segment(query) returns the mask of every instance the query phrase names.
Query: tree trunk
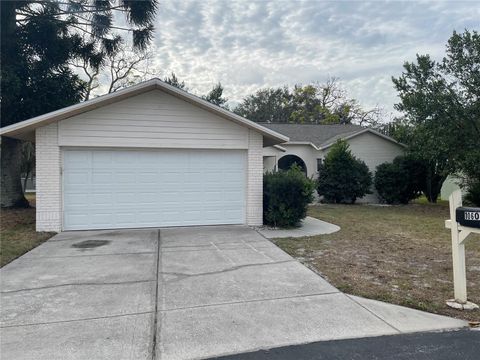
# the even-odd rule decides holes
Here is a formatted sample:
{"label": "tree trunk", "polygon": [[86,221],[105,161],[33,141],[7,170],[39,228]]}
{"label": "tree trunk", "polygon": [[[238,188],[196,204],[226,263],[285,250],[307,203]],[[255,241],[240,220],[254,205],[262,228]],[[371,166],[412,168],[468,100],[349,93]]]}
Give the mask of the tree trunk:
{"label": "tree trunk", "polygon": [[438,175],[435,171],[431,169],[427,169],[427,173],[426,180],[425,189],[424,193],[429,203],[436,203],[438,198],[440,194],[443,183],[446,179],[446,176]]}
{"label": "tree trunk", "polygon": [[1,137],[1,144],[1,208],[16,207],[29,207],[29,204],[24,195],[21,182],[21,162],[22,158],[21,145],[21,141],[5,137]]}
{"label": "tree trunk", "polygon": [[[0,202],[0,207],[29,207],[29,203],[24,196],[21,181],[21,168],[22,152],[21,141],[5,137],[1,137],[0,165],[1,189],[0,193],[1,197]],[[3,68],[7,64],[11,64],[16,61],[15,56],[19,56],[16,47],[17,37],[15,33],[16,29],[16,9],[21,3],[14,1],[1,1],[1,60]],[[1,117],[2,127],[15,122],[10,118],[12,114],[2,102]],[[2,91],[6,91],[2,83]]]}
{"label": "tree trunk", "polygon": [[30,173],[28,170],[25,175],[25,177],[23,183],[23,191],[25,195],[27,187],[28,181],[28,179],[30,175]]}

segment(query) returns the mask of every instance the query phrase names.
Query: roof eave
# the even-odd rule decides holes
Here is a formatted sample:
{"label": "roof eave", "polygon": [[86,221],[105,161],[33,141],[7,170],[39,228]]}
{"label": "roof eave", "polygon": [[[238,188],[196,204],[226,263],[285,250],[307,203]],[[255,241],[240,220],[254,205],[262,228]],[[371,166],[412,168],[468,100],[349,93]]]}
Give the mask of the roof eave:
{"label": "roof eave", "polygon": [[165,83],[158,79],[152,79],[147,81],[119,91],[101,96],[87,101],[64,108],[23,121],[0,129],[0,135],[19,139],[32,141],[34,138],[34,132],[37,127],[44,126],[107,105],[156,89],[164,91],[172,95],[182,99],[219,116],[247,127],[262,134],[264,138],[264,142],[263,146],[270,146],[287,142],[289,138],[268,128],[262,126],[222,108],[212,104],[205,100]]}
{"label": "roof eave", "polygon": [[313,143],[312,142],[304,141],[289,141],[281,145],[283,146],[288,145],[304,145],[313,147],[316,150],[320,150],[320,148]]}
{"label": "roof eave", "polygon": [[285,152],[286,152],[286,148],[282,147],[284,146],[277,145],[272,146],[280,151]]}

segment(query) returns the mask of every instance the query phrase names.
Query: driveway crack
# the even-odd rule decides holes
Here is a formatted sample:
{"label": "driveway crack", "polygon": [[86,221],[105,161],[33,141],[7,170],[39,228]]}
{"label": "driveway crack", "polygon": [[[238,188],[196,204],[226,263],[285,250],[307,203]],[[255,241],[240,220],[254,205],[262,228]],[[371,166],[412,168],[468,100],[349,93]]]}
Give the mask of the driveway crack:
{"label": "driveway crack", "polygon": [[28,288],[12,290],[1,291],[0,294],[8,294],[22,292],[27,291],[31,291],[47,289],[63,287],[74,286],[91,286],[114,285],[123,285],[141,283],[148,282],[152,282],[156,279],[145,279],[143,280],[137,280],[117,282],[86,282],[72,283],[68,283],[53,285],[49,285],[41,287]]}
{"label": "driveway crack", "polygon": [[189,278],[196,277],[213,275],[225,273],[234,271],[245,268],[261,266],[273,265],[286,263],[293,262],[297,261],[293,259],[291,260],[287,260],[274,262],[260,263],[240,265],[235,266],[215,271],[200,273],[196,273],[192,274],[176,272],[161,272],[162,275],[168,275],[175,276],[178,278],[166,281],[169,282],[173,282],[181,280],[185,278]]}
{"label": "driveway crack", "polygon": [[103,316],[73,319],[65,320],[50,321],[34,323],[17,324],[9,325],[1,325],[0,328],[7,328],[26,327],[44,325],[57,324],[68,323],[88,321],[106,319],[134,316],[148,314],[152,313],[152,311],[145,311],[143,312],[139,312],[119,314]]}

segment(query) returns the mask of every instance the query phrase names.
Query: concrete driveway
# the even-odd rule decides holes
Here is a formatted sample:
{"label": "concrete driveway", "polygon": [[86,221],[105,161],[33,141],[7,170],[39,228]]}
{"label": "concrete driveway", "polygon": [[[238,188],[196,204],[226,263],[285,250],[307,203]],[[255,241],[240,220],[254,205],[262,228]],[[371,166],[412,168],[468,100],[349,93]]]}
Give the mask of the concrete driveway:
{"label": "concrete driveway", "polygon": [[183,359],[202,358],[288,345],[327,340],[364,337],[463,327],[465,322],[378,302],[345,295],[250,228],[243,226],[202,227],[115,231],[67,232],[58,235],[1,269],[1,359]]}

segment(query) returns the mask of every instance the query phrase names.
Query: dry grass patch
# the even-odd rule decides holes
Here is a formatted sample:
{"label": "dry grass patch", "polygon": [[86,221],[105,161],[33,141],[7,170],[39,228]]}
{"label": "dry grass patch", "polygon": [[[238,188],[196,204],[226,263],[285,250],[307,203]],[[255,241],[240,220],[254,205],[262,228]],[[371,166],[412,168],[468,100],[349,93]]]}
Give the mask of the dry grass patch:
{"label": "dry grass patch", "polygon": [[[18,257],[29,251],[54,235],[54,233],[43,232],[37,233],[35,230],[35,207],[25,209],[2,209],[0,212],[0,267],[4,266]],[[35,204],[35,199],[33,195],[27,197],[33,207]]]}
{"label": "dry grass patch", "polygon": [[[310,208],[309,215],[341,226],[341,230],[334,234],[298,239],[280,239],[275,242],[284,250],[324,276],[335,286],[348,293],[437,313],[475,321],[480,320],[480,311],[464,312],[448,308],[445,304],[445,300],[453,297],[451,243],[449,230],[444,228],[444,220],[449,217],[448,208],[444,205],[413,204],[406,206],[394,206],[386,207],[363,205],[319,205]],[[466,244],[468,288],[469,300],[480,304],[480,236],[471,234]]]}

